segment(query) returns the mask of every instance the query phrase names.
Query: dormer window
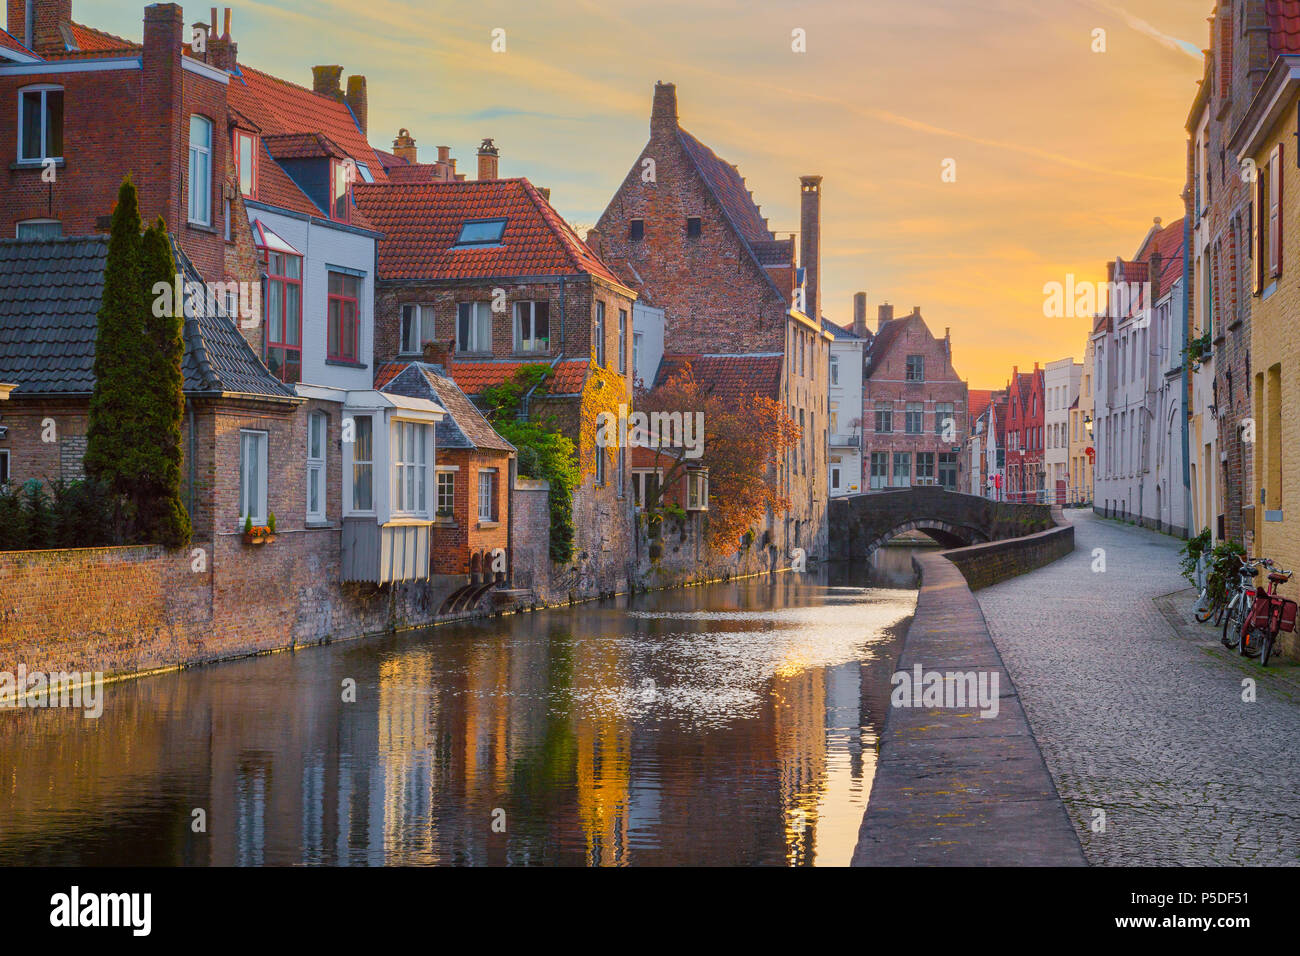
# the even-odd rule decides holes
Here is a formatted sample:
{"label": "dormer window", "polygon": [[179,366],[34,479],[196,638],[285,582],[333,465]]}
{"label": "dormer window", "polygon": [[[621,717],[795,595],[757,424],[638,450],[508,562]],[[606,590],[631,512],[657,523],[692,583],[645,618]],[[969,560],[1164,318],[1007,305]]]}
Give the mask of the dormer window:
{"label": "dormer window", "polygon": [[256,136],[248,131],[236,130],[234,136],[234,150],[236,169],[241,195],[247,198],[255,198],[257,185],[256,164]]}
{"label": "dormer window", "polygon": [[350,221],[351,189],[355,168],[350,161],[333,160],[331,164],[331,208],[330,215],[333,220],[346,223]]}
{"label": "dormer window", "polygon": [[507,221],[505,218],[467,220],[463,223],[454,248],[497,245],[501,243]]}

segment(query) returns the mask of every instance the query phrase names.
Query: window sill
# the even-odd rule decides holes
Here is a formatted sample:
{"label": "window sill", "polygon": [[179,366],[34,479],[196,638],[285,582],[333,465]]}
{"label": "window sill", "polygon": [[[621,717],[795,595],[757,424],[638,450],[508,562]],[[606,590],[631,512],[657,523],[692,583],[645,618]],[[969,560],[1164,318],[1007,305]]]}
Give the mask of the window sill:
{"label": "window sill", "polygon": [[501,522],[494,520],[487,520],[479,519],[476,526],[480,529],[494,529],[500,527]]}
{"label": "window sill", "polygon": [[494,359],[494,353],[490,352],[473,352],[457,350],[453,354],[453,359],[472,361],[482,361]]}
{"label": "window sill", "polygon": [[364,369],[368,368],[368,364],[342,359],[325,358],[325,364],[335,366],[359,369]]}
{"label": "window sill", "polygon": [[[10,171],[42,171],[46,165],[46,160],[42,159],[40,160],[18,160],[10,164]],[[55,168],[65,168],[65,159],[60,158],[52,160]]]}
{"label": "window sill", "polygon": [[338,530],[339,525],[328,521],[313,521],[309,520],[305,522],[304,528],[307,530]]}

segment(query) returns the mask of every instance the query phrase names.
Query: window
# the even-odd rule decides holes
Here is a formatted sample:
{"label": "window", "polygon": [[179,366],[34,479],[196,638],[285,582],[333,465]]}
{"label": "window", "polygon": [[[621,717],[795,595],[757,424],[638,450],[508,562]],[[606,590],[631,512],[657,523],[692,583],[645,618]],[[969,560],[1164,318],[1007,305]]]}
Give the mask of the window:
{"label": "window", "polygon": [[923,403],[919,402],[908,402],[905,406],[905,434],[921,434],[923,427]]}
{"label": "window", "polygon": [[918,452],[916,458],[916,485],[933,485],[935,481],[935,452]]}
{"label": "window", "polygon": [[660,477],[659,471],[633,471],[631,475],[634,505],[637,510],[645,510],[648,501],[657,501],[659,495]]}
{"label": "window", "polygon": [[351,186],[354,176],[354,165],[349,161],[332,160],[331,165],[331,207],[330,214],[332,219],[345,223],[350,221],[351,191]]}
{"label": "window", "polygon": [[1268,194],[1268,256],[1266,260],[1268,268],[1268,277],[1278,277],[1282,270],[1282,255],[1283,227],[1280,213],[1282,190],[1282,155],[1283,145],[1278,143],[1269,157],[1267,190]]}
{"label": "window", "polygon": [[369,416],[354,416],[351,420],[353,424],[353,511],[370,511],[374,510],[373,489],[373,418]]}
{"label": "window", "polygon": [[490,304],[486,302],[464,302],[458,304],[457,339],[457,352],[491,352],[491,321]]}
{"label": "window", "polygon": [[958,457],[956,453],[939,453],[939,484],[949,490],[955,490],[957,486],[958,470]]}
{"label": "window", "polygon": [[644,238],[644,219],[632,219],[630,222],[629,239],[633,241],[638,241]]}
{"label": "window", "polygon": [[911,454],[904,452],[894,452],[893,457],[893,487],[910,487],[911,471]]}
{"label": "window", "polygon": [[406,354],[420,354],[425,343],[435,339],[434,308],[430,305],[405,304],[401,306],[401,351]]}
{"label": "window", "polygon": [[420,516],[428,517],[427,480],[430,425],[404,421],[395,421],[392,426],[393,496],[393,511]]}
{"label": "window", "polygon": [[241,195],[248,198],[254,198],[256,194],[256,137],[251,133],[236,129],[234,136],[234,147],[237,176],[240,187]]}
{"label": "window", "polygon": [[935,434],[942,436],[948,423],[952,422],[953,432],[953,440],[955,440],[955,404],[950,402],[938,402],[935,409]]}
{"label": "window", "polygon": [[327,357],[336,361],[359,362],[359,293],[360,281],[358,277],[331,271],[328,275],[328,336]]}
{"label": "window", "polygon": [[39,240],[60,238],[62,234],[61,221],[53,219],[33,219],[17,222],[16,233],[16,238],[22,240]]}
{"label": "window", "polygon": [[838,357],[833,355],[828,359],[829,377],[829,385],[839,385],[838,374]]}
{"label": "window", "polygon": [[604,301],[597,301],[596,306],[596,316],[593,331],[593,347],[596,365],[605,367],[605,305]]}
{"label": "window", "polygon": [[233,228],[231,212],[231,203],[229,199],[223,199],[223,237],[226,242],[233,242]]}
{"label": "window", "polygon": [[497,475],[495,470],[485,470],[478,471],[478,516],[480,521],[497,521],[496,500],[496,481]]}
{"label": "window", "polygon": [[632,341],[633,347],[633,368],[634,376],[639,366],[639,356],[643,337],[643,333],[634,332]]}
{"label": "window", "polygon": [[466,220],[462,226],[454,248],[494,245],[501,243],[507,221],[505,218]]}
{"label": "window", "polygon": [[514,307],[514,326],[515,352],[549,352],[549,301],[531,301],[529,302],[515,302]]}
{"label": "window", "polygon": [[892,424],[893,424],[892,417],[893,411],[892,402],[882,401],[875,402],[875,431],[878,433],[889,433],[893,431]]}
{"label": "window", "polygon": [[602,486],[606,483],[606,464],[605,459],[606,457],[605,448],[597,446],[594,451],[595,457],[595,484]]}
{"label": "window", "polygon": [[906,359],[906,373],[905,377],[907,382],[919,382],[924,381],[924,355],[908,355]]}
{"label": "window", "polygon": [[10,451],[7,449],[0,449],[0,489],[6,489],[10,480]]}
{"label": "window", "polygon": [[702,233],[702,226],[700,217],[687,217],[687,234],[688,238],[699,238]]}
{"label": "window", "polygon": [[300,256],[268,251],[266,255],[265,316],[265,356],[268,368],[287,384],[301,381],[301,346],[302,260]]}
{"label": "window", "polygon": [[889,480],[888,473],[889,460],[887,452],[871,452],[870,489],[877,490],[888,487]]}
{"label": "window", "polygon": [[267,461],[268,433],[263,431],[240,430],[240,469],[239,502],[241,523],[247,518],[256,526],[264,526],[267,522]]}
{"label": "window", "polygon": [[444,518],[452,518],[454,514],[455,471],[439,469],[437,473],[437,517]]}
{"label": "window", "polygon": [[618,340],[618,370],[621,375],[627,372],[626,352],[627,321],[628,315],[626,310],[620,308],[619,313]]}
{"label": "window", "polygon": [[19,91],[18,114],[18,161],[38,163],[48,159],[61,159],[63,150],[63,117],[64,95],[61,87],[42,85],[25,88]]}
{"label": "window", "polygon": [[188,185],[188,218],[191,223],[206,226],[211,225],[211,191],[212,169],[211,155],[212,141],[212,122],[202,116],[192,115],[190,119]]}
{"label": "window", "polygon": [[838,428],[838,403],[832,402],[828,405],[829,419],[829,430],[832,435],[837,434]]}
{"label": "window", "polygon": [[835,491],[840,489],[840,467],[837,465],[832,465],[830,469],[831,481],[831,490]]}
{"label": "window", "polygon": [[327,417],[324,412],[313,412],[308,417],[307,450],[307,498],[306,517],[308,522],[322,522],[326,519],[325,496]]}
{"label": "window", "polygon": [[687,510],[704,511],[708,510],[708,471],[703,469],[692,469],[687,471]]}

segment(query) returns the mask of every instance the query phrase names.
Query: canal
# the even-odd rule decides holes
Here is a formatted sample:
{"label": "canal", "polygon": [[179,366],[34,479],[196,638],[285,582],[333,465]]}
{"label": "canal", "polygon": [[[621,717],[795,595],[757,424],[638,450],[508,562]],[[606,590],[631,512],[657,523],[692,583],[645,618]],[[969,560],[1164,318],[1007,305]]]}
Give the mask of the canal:
{"label": "canal", "polygon": [[492,865],[847,864],[869,795],[894,662],[916,599],[909,547],[878,550],[868,569],[829,569],[711,585],[253,658],[108,685],[101,718],[66,710],[0,711],[0,865],[36,865]]}

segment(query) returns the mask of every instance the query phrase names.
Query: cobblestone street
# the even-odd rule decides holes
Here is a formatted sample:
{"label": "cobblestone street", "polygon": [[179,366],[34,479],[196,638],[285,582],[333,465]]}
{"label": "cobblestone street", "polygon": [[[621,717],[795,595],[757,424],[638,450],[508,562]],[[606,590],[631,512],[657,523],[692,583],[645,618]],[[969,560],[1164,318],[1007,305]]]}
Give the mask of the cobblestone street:
{"label": "cobblestone street", "polygon": [[[1220,647],[1217,630],[1172,625],[1165,613],[1186,614],[1192,592],[1159,603],[1154,599],[1189,587],[1178,571],[1178,540],[1096,517],[1090,512],[1066,511],[1076,530],[1076,552],[1048,566],[976,593],[999,652],[1016,685],[1031,726],[1090,863],[1097,865],[1201,865],[1300,864],[1300,688],[1294,663],[1265,669]],[[1257,702],[1242,702],[1244,678],[1257,681]],[[1104,549],[1105,572],[1093,572],[1096,548]],[[1098,809],[1105,812],[1104,832],[1093,830]]]}

